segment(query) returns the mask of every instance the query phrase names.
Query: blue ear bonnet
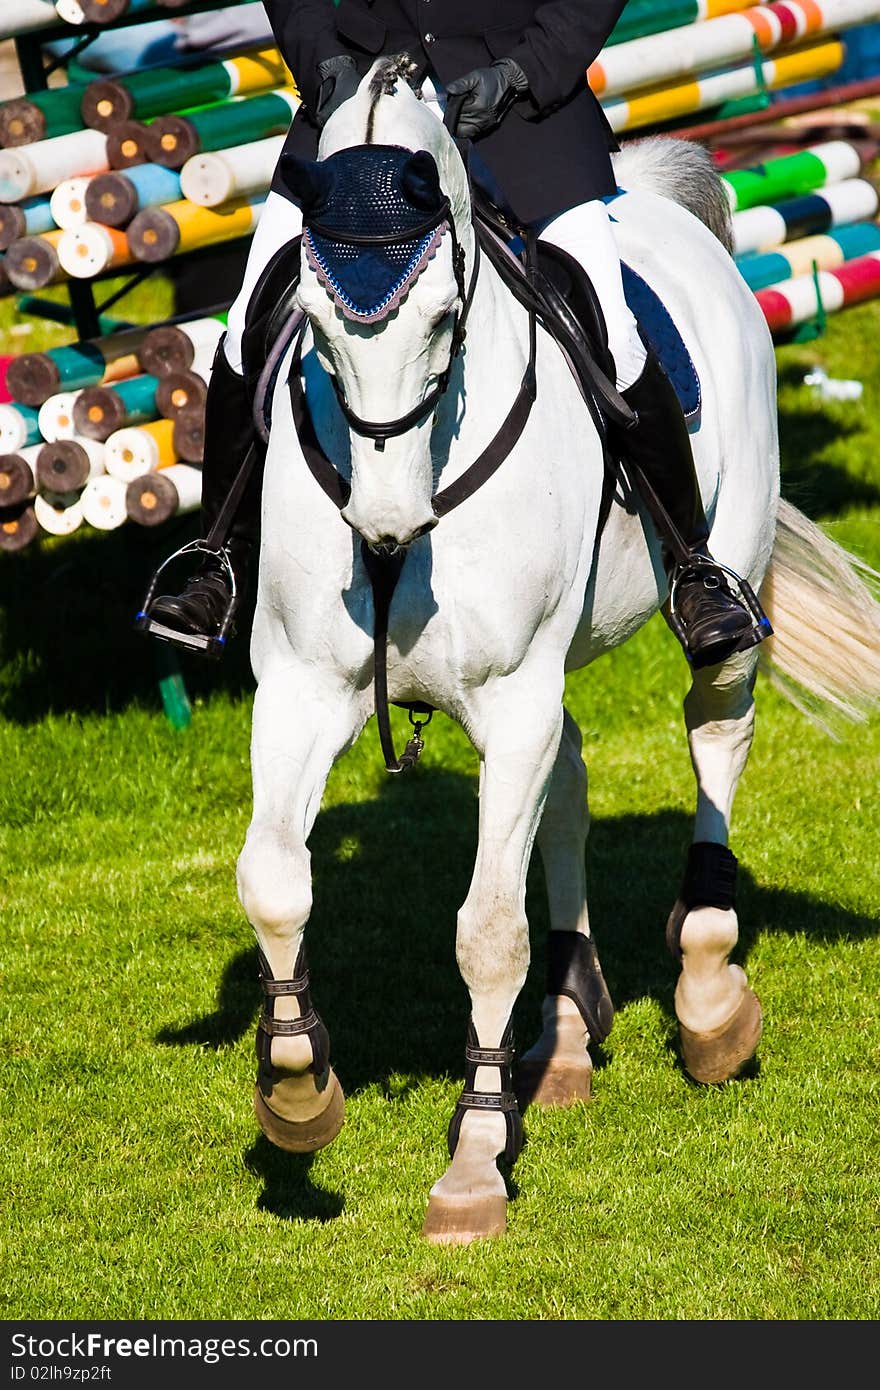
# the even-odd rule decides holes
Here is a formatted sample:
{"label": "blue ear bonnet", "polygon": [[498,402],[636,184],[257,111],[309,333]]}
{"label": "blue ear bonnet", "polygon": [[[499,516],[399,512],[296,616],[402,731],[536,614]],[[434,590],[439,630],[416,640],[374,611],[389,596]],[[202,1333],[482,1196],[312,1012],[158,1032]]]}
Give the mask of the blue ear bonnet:
{"label": "blue ear bonnet", "polygon": [[282,160],[283,176],[302,207],[304,222],[303,243],[309,263],[347,317],[365,323],[384,318],[398,303],[434,254],[447,226],[450,205],[441,191],[436,163],[428,151],[413,151],[394,146],[366,145],[346,148],[316,163],[285,155]]}

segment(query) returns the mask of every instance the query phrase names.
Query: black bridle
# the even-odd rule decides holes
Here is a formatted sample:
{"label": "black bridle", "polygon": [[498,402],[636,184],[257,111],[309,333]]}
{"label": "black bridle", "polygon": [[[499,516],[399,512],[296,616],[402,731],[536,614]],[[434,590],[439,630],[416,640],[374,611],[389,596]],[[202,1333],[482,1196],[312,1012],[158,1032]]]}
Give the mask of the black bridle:
{"label": "black bridle", "polygon": [[305,221],[304,230],[346,245],[365,247],[392,245],[421,238],[445,223],[451,235],[453,270],[458,290],[459,308],[454,322],[449,360],[436,385],[421,402],[405,415],[391,422],[376,422],[364,420],[351,409],[335,374],[331,378],[337,400],[343,415],[351,429],[361,436],[373,440],[377,451],[384,451],[386,439],[402,435],[422,422],[434,410],[449,386],[453,366],[465,339],[465,327],[475,290],[479,266],[479,243],[475,240],[474,262],[469,286],[465,286],[465,256],[457,235],[448,198],[444,198],[438,210],[426,222],[397,234],[362,234],[327,228],[315,222]]}

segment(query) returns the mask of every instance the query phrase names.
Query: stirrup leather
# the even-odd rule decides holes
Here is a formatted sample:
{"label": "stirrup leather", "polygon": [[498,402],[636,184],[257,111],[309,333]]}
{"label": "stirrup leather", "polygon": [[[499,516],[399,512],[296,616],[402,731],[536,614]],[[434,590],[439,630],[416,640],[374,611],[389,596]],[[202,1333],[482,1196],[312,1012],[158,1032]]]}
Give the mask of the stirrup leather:
{"label": "stirrup leather", "polygon": [[670,586],[669,611],[668,624],[684,648],[686,653],[690,655],[688,631],[677,612],[675,603],[678,586],[685,572],[690,569],[704,568],[709,572],[720,572],[734,581],[735,588],[734,597],[738,596],[753,621],[751,628],[744,633],[734,648],[734,652],[745,651],[773,634],[773,629],[749,582],[728,566],[714,558],[696,553],[691,553],[686,564],[676,561]]}
{"label": "stirrup leather", "polygon": [[[257,1086],[264,1097],[269,1097],[279,1074],[271,1061],[271,1043],[273,1037],[307,1035],[312,1049],[313,1059],[309,1069],[315,1077],[316,1090],[323,1091],[329,1077],[329,1036],[326,1028],[313,1006],[310,997],[309,976],[304,949],[301,945],[294,969],[294,978],[287,980],[275,980],[265,956],[259,950],[260,982],[264,997],[264,1005],[258,1021],[255,1043],[258,1062]],[[274,1017],[275,998],[291,995],[296,998],[300,1009],[300,1017],[289,1020],[281,1020]]]}
{"label": "stirrup leather", "polygon": [[[137,629],[158,639],[199,651],[209,656],[218,657],[223,654],[238,603],[239,595],[234,572],[226,546],[215,549],[202,539],[198,539],[184,545],[167,558],[155,571],[140,609],[135,618],[135,625]],[[167,566],[177,559],[188,554],[201,554],[214,556],[222,562],[229,583],[230,595],[217,633],[213,635],[182,632],[168,627],[150,616],[150,610],[157,593],[160,576]]]}
{"label": "stirrup leather", "polygon": [[[514,1054],[512,1021],[508,1022],[499,1049],[480,1048],[472,1018],[469,1022],[465,1054],[465,1085],[448,1128],[447,1145],[450,1157],[454,1155],[466,1110],[499,1111],[505,1116],[506,1140],[503,1156],[506,1162],[513,1163],[521,1151],[524,1139],[522,1122],[516,1097],[512,1088],[512,1067]],[[478,1092],[474,1089],[477,1068],[483,1066],[498,1067],[501,1093]]]}

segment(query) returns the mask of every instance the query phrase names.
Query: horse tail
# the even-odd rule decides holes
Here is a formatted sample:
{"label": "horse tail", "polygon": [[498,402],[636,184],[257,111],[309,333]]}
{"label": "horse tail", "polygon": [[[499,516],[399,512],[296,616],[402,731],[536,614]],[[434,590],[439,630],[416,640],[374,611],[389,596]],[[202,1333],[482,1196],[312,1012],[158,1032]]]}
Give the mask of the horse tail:
{"label": "horse tail", "polygon": [[716,169],[709,151],[697,143],[672,136],[651,136],[629,142],[612,157],[618,185],[624,189],[642,188],[669,198],[683,206],[707,226],[729,253],[733,254],[734,243],[730,201],[723,181]]}
{"label": "horse tail", "polygon": [[790,502],[780,499],[774,547],[759,597],[775,631],[773,637],[759,648],[759,669],[787,699],[834,738],[840,721],[863,722],[880,706],[880,573],[833,541]]}

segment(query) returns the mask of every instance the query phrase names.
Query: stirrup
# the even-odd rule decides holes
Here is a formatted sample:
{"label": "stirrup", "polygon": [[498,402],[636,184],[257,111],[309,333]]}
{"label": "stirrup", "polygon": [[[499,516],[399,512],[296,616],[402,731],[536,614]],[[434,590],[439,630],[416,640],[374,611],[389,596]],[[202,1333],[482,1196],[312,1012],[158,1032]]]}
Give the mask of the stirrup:
{"label": "stirrup", "polygon": [[690,663],[693,659],[687,629],[676,612],[675,603],[676,594],[683,575],[687,570],[702,567],[710,571],[720,571],[734,581],[736,594],[752,618],[752,626],[742,634],[728,655],[748,650],[773,634],[773,629],[749,582],[728,566],[714,558],[696,553],[689,555],[686,565],[680,561],[676,563],[670,587],[670,598],[669,625],[681,644]]}
{"label": "stirrup", "polygon": [[[154,573],[141,607],[135,618],[135,626],[140,631],[161,640],[199,651],[210,657],[217,659],[223,654],[238,601],[238,591],[234,572],[226,546],[216,549],[210,546],[201,538],[184,545],[165,560]],[[230,598],[226,606],[217,634],[210,636],[194,633],[185,633],[168,627],[150,616],[150,609],[155,598],[160,576],[167,566],[182,556],[194,553],[210,555],[221,560],[225,567],[230,587]]]}
{"label": "stirrup", "polygon": [[[448,1128],[447,1145],[450,1157],[454,1156],[465,1114],[469,1110],[495,1111],[504,1114],[506,1129],[506,1139],[503,1157],[511,1165],[522,1150],[524,1139],[522,1121],[516,1096],[513,1091],[511,1071],[514,1053],[511,1022],[507,1026],[498,1049],[485,1049],[480,1047],[473,1021],[470,1019],[465,1052],[466,1064],[465,1087],[461,1093]],[[500,1093],[477,1092],[473,1089],[477,1070],[481,1066],[495,1066],[499,1069]]]}

